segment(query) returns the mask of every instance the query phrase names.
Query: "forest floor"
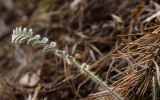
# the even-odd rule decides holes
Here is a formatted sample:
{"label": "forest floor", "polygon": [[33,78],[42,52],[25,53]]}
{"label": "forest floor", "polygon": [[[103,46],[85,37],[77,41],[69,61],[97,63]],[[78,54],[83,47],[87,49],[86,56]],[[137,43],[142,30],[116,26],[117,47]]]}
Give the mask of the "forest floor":
{"label": "forest floor", "polygon": [[16,27],[22,26],[23,27],[32,28],[35,34],[40,34],[41,36],[48,37],[50,41],[55,41],[57,44],[59,49],[67,51],[71,55],[77,60],[82,63],[84,62],[90,65],[90,69],[96,73],[99,77],[120,94],[127,99],[132,100],[147,100],[159,98],[160,99],[159,93],[160,93],[158,88],[160,84],[160,50],[159,52],[160,44],[160,35],[158,34],[160,30],[160,2],[157,0],[149,1],[151,0],[0,0],[0,77],[0,96],[1,100],[80,100],[78,99],[87,100],[111,100],[110,92],[106,92],[104,88],[97,84],[73,66],[68,65],[60,58],[54,56],[54,54],[43,54],[41,50],[30,46],[11,44],[11,40],[12,30]]}

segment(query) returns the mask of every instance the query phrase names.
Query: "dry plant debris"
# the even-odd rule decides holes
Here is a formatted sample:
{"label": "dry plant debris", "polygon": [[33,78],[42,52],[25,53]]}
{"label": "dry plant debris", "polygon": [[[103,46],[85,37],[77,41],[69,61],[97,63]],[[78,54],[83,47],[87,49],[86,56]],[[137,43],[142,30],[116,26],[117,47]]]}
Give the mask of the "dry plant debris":
{"label": "dry plant debris", "polygon": [[[63,60],[50,54],[42,54],[39,49],[10,44],[10,39],[11,31],[17,26],[26,26],[32,29],[37,33],[44,37],[47,37],[51,40],[57,41],[59,49],[67,51],[72,56],[81,63],[85,62],[91,66],[91,70],[93,71],[110,86],[115,87],[114,89],[130,100],[140,99],[146,100],[153,98],[153,100],[159,99],[159,80],[158,76],[159,72],[159,43],[159,15],[160,5],[158,0],[122,0],[124,1],[116,0],[0,0],[0,43],[1,47],[0,52],[0,83],[2,87],[0,90],[0,95],[2,100],[8,99],[15,100],[27,100],[31,99],[54,100],[75,100],[80,99],[95,100],[100,99],[108,100],[112,99],[111,95],[100,86],[96,84],[89,78],[81,74],[73,67],[68,66]],[[34,77],[35,74],[37,81],[35,81],[34,85],[28,85]],[[26,76],[25,85],[19,81]]]}

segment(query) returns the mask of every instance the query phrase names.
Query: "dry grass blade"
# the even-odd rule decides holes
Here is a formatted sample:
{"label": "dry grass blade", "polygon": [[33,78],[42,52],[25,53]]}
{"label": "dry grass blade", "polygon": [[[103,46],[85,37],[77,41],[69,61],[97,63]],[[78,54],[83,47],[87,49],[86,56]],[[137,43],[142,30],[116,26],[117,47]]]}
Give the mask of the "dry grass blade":
{"label": "dry grass blade", "polygon": [[159,86],[160,86],[160,72],[158,64],[153,60],[152,60],[155,65],[156,69],[156,73]]}
{"label": "dry grass blade", "polygon": [[152,100],[157,100],[157,91],[156,86],[155,77],[153,75],[152,80]]}

